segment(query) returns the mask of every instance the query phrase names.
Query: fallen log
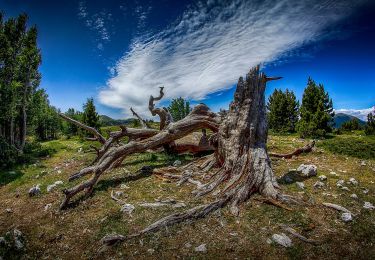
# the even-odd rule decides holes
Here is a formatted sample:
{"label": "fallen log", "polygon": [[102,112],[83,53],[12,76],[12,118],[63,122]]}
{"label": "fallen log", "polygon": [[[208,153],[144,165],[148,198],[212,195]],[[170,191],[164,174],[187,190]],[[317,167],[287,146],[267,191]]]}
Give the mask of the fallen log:
{"label": "fallen log", "polygon": [[269,153],[269,156],[278,158],[282,158],[289,159],[293,157],[293,156],[297,156],[304,153],[308,153],[312,151],[312,150],[315,145],[315,141],[312,141],[312,142],[308,144],[301,148],[299,148],[294,151],[290,153],[285,154],[273,153]]}

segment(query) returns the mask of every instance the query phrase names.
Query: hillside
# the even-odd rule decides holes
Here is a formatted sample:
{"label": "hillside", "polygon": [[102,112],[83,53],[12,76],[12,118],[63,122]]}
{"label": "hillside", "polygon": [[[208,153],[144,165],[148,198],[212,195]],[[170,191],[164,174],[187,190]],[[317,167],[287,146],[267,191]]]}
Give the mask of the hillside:
{"label": "hillside", "polygon": [[334,117],[334,127],[336,128],[340,128],[344,123],[349,121],[353,119],[357,119],[360,125],[362,126],[366,125],[366,122],[361,120],[358,118],[347,114],[341,113],[336,113]]}
{"label": "hillside", "polygon": [[99,117],[99,121],[102,126],[110,126],[125,125],[131,122],[133,120],[131,119],[114,119],[108,116],[104,115],[100,115]]}

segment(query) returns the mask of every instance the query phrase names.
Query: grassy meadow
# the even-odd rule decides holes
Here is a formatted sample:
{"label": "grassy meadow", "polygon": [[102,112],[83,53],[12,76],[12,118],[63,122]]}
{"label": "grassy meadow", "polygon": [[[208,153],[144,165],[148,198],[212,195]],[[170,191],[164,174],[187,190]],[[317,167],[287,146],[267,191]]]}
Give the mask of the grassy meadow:
{"label": "grassy meadow", "polygon": [[[44,259],[101,259],[105,258],[120,259],[168,259],[173,258],[196,259],[299,259],[303,258],[314,259],[320,258],[329,259],[368,259],[375,258],[375,210],[363,209],[364,201],[375,203],[375,138],[367,137],[359,132],[334,136],[319,141],[313,152],[289,160],[272,159],[273,170],[278,177],[301,164],[315,164],[318,168],[318,175],[328,176],[323,189],[312,187],[319,180],[316,176],[305,181],[305,190],[300,190],[295,183],[281,186],[283,192],[301,199],[304,203],[290,206],[292,211],[262,203],[256,195],[244,205],[238,217],[232,216],[226,208],[196,222],[179,224],[158,232],[125,242],[100,252],[100,240],[104,235],[112,233],[130,234],[141,229],[162,217],[213,200],[210,196],[197,200],[190,192],[195,188],[189,184],[180,186],[140,171],[143,166],[162,167],[170,165],[178,158],[184,165],[195,158],[189,155],[169,156],[162,153],[145,153],[133,155],[127,158],[121,167],[103,175],[91,197],[74,204],[65,211],[57,209],[63,197],[61,190],[82,181],[67,182],[68,176],[90,163],[96,155],[89,146],[93,143],[74,138],[43,142],[41,148],[47,151],[48,155],[37,158],[34,162],[0,172],[0,237],[15,227],[25,235],[26,250],[22,252],[1,248],[0,254],[3,258]],[[288,152],[311,141],[299,139],[296,135],[280,135],[270,134],[268,144],[271,152]],[[168,198],[183,202],[187,207],[175,209],[171,207],[143,208],[137,204]],[[340,219],[341,213],[321,205],[324,201],[344,206],[355,214],[353,221],[345,223]],[[120,205],[111,198],[111,191],[124,191],[122,199],[136,208],[131,215],[120,212]],[[290,249],[266,241],[274,234],[284,232],[294,241]],[[306,237],[319,241],[316,245],[304,242],[291,236],[281,229],[281,225],[288,225]],[[42,192],[39,196],[29,197],[28,190],[39,183]],[[47,186],[59,180],[65,183],[50,192],[46,191]],[[341,178],[350,191],[341,190],[335,184]],[[197,252],[193,249],[202,244],[206,244],[207,252]],[[358,185],[346,184],[350,177],[359,181]],[[357,199],[350,198],[350,194],[357,194]]]}

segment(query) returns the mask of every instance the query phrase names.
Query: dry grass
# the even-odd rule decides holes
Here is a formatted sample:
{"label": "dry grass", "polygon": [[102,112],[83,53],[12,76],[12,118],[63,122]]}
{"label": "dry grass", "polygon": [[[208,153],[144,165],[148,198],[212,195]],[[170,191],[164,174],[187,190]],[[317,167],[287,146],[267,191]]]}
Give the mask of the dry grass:
{"label": "dry grass", "polygon": [[[162,231],[123,243],[98,254],[99,240],[105,235],[113,232],[125,234],[135,232],[163,216],[180,210],[166,207],[154,209],[136,206],[141,202],[150,202],[156,199],[172,198],[186,202],[187,208],[200,204],[202,200],[194,199],[190,193],[194,187],[189,184],[179,187],[174,183],[167,182],[155,177],[142,174],[138,171],[144,164],[158,167],[172,164],[176,158],[160,154],[150,154],[146,153],[129,157],[124,163],[124,167],[107,174],[96,187],[93,196],[62,212],[58,211],[58,206],[62,198],[61,188],[73,185],[66,182],[68,176],[88,164],[93,157],[90,153],[77,153],[78,148],[86,145],[76,140],[60,141],[60,149],[52,157],[43,159],[38,164],[17,168],[20,173],[18,178],[0,188],[0,235],[13,228],[17,228],[25,234],[27,241],[27,250],[24,257],[43,259],[56,259],[102,258],[127,259],[183,258],[238,259],[248,258],[273,259],[323,258],[327,259],[350,258],[358,258],[367,259],[375,257],[375,211],[362,209],[363,201],[375,202],[375,160],[366,160],[366,166],[361,166],[361,159],[335,154],[318,147],[313,153],[288,160],[274,160],[273,165],[276,176],[282,176],[289,168],[296,168],[302,163],[312,163],[318,166],[319,174],[327,175],[326,188],[318,190],[312,187],[318,178],[312,178],[305,181],[306,190],[302,193],[294,184],[282,186],[283,192],[301,199],[306,205],[292,205],[292,212],[250,199],[242,209],[239,217],[234,217],[225,209],[197,222],[180,224]],[[293,238],[293,247],[288,249],[265,242],[275,233],[285,232],[280,227],[281,223],[291,226],[306,237],[320,241],[320,245],[312,245]],[[308,142],[293,136],[270,136],[269,148],[274,152],[287,152]],[[131,216],[121,213],[119,205],[110,198],[111,190],[120,190],[120,184],[126,184],[130,189],[123,189],[127,196],[124,200],[128,203],[135,205],[136,209]],[[352,223],[342,223],[339,212],[320,206],[323,201],[342,205],[358,215]],[[338,178],[347,181],[352,176],[360,182],[358,186],[347,184],[351,191],[347,192],[336,188]],[[41,183],[42,192],[40,196],[30,198],[27,193],[28,189],[36,183]],[[46,193],[46,186],[57,180],[64,180],[64,185],[50,193]],[[195,252],[194,247],[205,244],[208,252],[202,253]],[[44,212],[44,206],[52,202],[52,209]],[[185,163],[193,158],[187,156],[179,158]],[[350,198],[351,193],[356,193],[360,199],[354,200]],[[332,171],[339,173],[340,177],[333,177],[328,173]],[[370,191],[366,194],[362,193],[364,188]],[[12,213],[6,213],[7,208],[12,209]],[[44,145],[56,145],[56,143],[47,143]],[[212,199],[208,196],[203,201]]]}

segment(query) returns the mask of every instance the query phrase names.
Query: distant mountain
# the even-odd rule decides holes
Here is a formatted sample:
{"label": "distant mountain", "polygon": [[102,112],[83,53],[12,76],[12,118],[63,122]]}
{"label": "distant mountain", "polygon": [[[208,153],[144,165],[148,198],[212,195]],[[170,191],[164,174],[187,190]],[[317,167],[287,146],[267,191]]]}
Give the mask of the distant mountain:
{"label": "distant mountain", "polygon": [[362,126],[366,125],[366,122],[361,120],[356,117],[347,114],[341,113],[336,113],[334,117],[334,123],[335,123],[334,127],[336,128],[340,128],[342,125],[342,124],[351,120],[354,119],[358,120],[359,124]]}
{"label": "distant mountain", "polygon": [[124,125],[129,123],[134,119],[114,119],[108,116],[104,115],[99,115],[99,120],[102,126],[111,126]]}

